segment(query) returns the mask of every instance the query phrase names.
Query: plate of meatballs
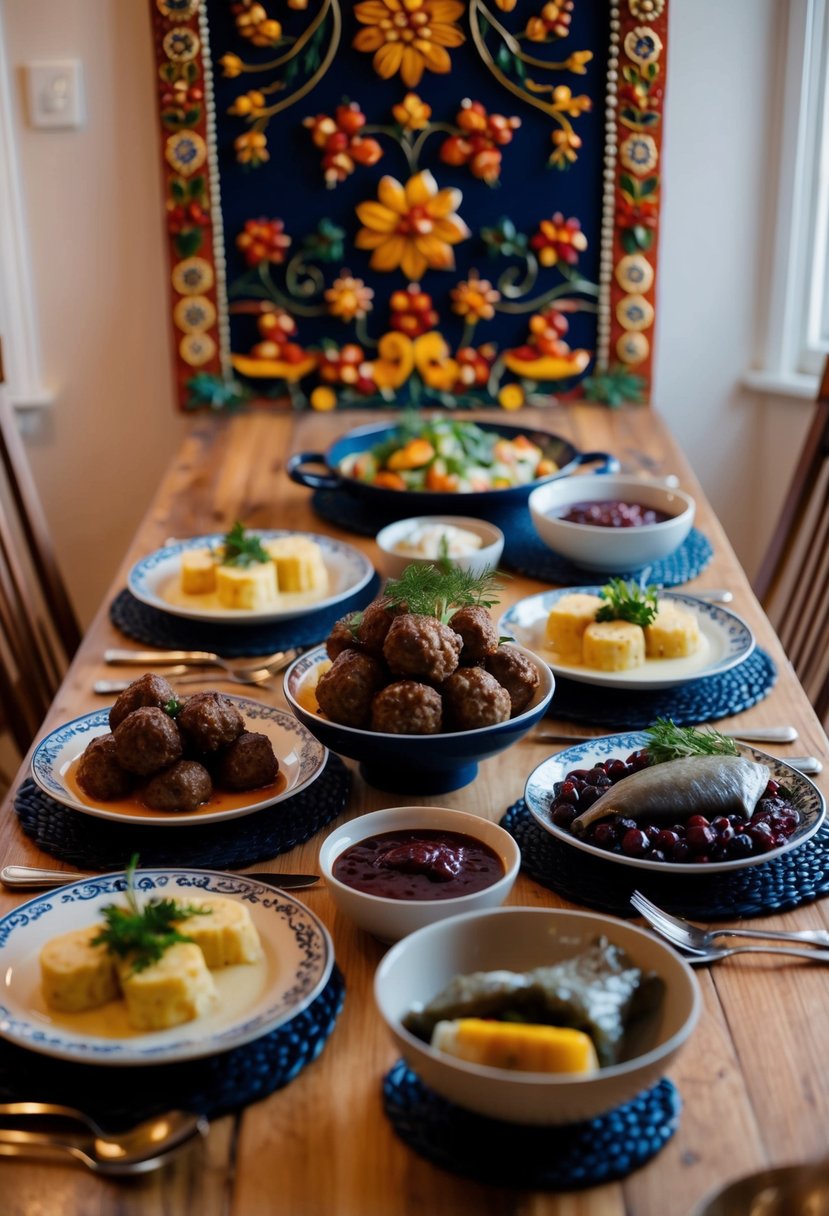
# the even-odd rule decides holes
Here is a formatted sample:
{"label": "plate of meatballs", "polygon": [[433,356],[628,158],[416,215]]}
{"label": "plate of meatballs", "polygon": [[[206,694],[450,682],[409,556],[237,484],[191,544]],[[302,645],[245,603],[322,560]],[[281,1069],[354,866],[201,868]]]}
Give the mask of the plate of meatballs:
{"label": "plate of meatballs", "polygon": [[164,677],[148,672],[122,692],[112,707],[87,714],[52,731],[38,744],[31,762],[35,782],[49,796],[72,809],[100,818],[166,825],[201,824],[243,816],[278,803],[308,787],[321,774],[329,752],[293,715],[253,700],[206,690],[180,700]]}

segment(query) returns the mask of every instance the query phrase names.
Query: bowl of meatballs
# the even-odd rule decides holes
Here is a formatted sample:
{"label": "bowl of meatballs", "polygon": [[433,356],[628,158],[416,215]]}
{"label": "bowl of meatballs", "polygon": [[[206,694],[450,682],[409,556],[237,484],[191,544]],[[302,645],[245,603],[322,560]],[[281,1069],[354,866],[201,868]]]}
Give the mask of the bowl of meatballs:
{"label": "bowl of meatballs", "polygon": [[476,777],[479,761],[501,752],[523,737],[544,713],[553,695],[554,679],[548,665],[524,647],[500,641],[497,627],[485,603],[466,602],[456,606],[439,596],[440,615],[410,608],[429,608],[429,598],[418,597],[419,583],[389,582],[382,597],[336,623],[324,645],[302,655],[285,671],[285,698],[298,719],[331,750],[358,761],[365,781],[380,789],[420,794],[444,793],[469,784]]}
{"label": "bowl of meatballs", "polygon": [[165,678],[149,672],[131,683],[111,708],[88,714],[55,730],[38,745],[32,759],[33,778],[43,791],[63,804],[98,817],[164,824],[202,823],[245,815],[300,792],[320,774],[327,758],[327,749],[290,714],[249,699],[226,696],[216,691],[201,691],[180,700]]}

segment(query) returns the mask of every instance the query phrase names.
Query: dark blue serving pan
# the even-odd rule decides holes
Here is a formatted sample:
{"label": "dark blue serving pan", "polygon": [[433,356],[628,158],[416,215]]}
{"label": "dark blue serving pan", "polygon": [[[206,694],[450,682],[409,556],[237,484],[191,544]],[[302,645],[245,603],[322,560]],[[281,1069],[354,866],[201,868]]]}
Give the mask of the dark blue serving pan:
{"label": "dark blue serving pan", "polygon": [[[289,476],[297,483],[313,490],[344,490],[358,497],[368,507],[374,508],[383,521],[430,514],[461,514],[495,520],[507,511],[525,505],[531,491],[544,482],[566,476],[584,464],[600,462],[599,473],[619,472],[619,462],[607,452],[581,452],[568,441],[556,434],[523,426],[477,422],[481,429],[509,439],[524,435],[541,447],[545,455],[558,465],[558,471],[524,485],[500,489],[459,493],[393,490],[368,484],[339,473],[339,464],[347,456],[367,450],[401,433],[401,427],[393,424],[373,424],[354,429],[331,444],[326,452],[300,452],[290,457],[286,467]],[[305,466],[321,466],[324,471],[315,471]]]}

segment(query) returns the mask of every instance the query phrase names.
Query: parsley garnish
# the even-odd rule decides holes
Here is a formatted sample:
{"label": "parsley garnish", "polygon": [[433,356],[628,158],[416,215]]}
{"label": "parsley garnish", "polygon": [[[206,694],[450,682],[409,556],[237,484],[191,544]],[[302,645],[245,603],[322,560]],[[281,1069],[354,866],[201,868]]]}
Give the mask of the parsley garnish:
{"label": "parsley garnish", "polygon": [[739,751],[734,740],[709,727],[701,730],[691,727],[679,726],[670,719],[660,717],[647,729],[648,741],[646,747],[651,763],[655,764],[690,756],[713,755],[738,755]]}
{"label": "parsley garnish", "polygon": [[175,922],[193,916],[211,914],[211,910],[190,905],[182,905],[171,899],[151,900],[140,908],[134,883],[138,857],[134,855],[126,869],[126,894],[127,908],[112,903],[102,908],[105,925],[92,941],[92,945],[103,944],[111,952],[122,958],[130,957],[133,972],[140,972],[159,960],[170,946],[178,942],[186,942],[194,940],[179,932],[174,926]]}
{"label": "parsley garnish", "polygon": [[244,527],[240,521],[236,521],[230,531],[225,534],[222,552],[222,564],[241,567],[270,562],[270,556],[263,546],[259,537],[254,535],[246,535]]}
{"label": "parsley garnish", "polygon": [[652,623],[656,616],[658,603],[656,587],[650,586],[643,588],[634,582],[628,583],[619,578],[614,578],[600,590],[600,597],[607,602],[596,611],[596,621],[624,620],[644,627]]}
{"label": "parsley garnish", "polygon": [[489,608],[498,602],[498,593],[503,589],[494,570],[477,576],[444,562],[437,564],[412,564],[406,567],[399,579],[387,582],[383,595],[392,605],[401,607],[413,614],[434,616],[446,624],[458,608],[475,605]]}

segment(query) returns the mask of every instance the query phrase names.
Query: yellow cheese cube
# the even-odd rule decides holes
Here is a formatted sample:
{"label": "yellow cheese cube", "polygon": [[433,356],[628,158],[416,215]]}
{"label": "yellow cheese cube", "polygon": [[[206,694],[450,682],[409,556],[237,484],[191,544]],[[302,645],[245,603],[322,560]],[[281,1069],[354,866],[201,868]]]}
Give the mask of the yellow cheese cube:
{"label": "yellow cheese cube", "polygon": [[583,637],[583,663],[590,668],[609,672],[624,671],[641,666],[645,661],[645,645],[643,629],[639,626],[628,621],[614,620],[592,623],[585,629]]}
{"label": "yellow cheese cube", "polygon": [[48,941],[40,951],[40,966],[43,995],[48,1007],[64,1012],[78,1012],[99,1007],[117,998],[118,990],[115,961],[104,945],[92,945],[92,940],[103,928],[99,925],[93,925],[58,936]]}
{"label": "yellow cheese cube", "polygon": [[328,573],[324,563],[320,546],[309,538],[300,536],[287,536],[277,538],[264,543],[265,548],[271,556],[277,573],[277,581],[280,592],[317,592],[323,595],[328,589]]}
{"label": "yellow cheese cube", "polygon": [[183,593],[191,595],[211,594],[215,591],[216,583],[216,563],[210,550],[206,548],[184,551],[181,556],[181,586]]}
{"label": "yellow cheese cube", "polygon": [[580,662],[582,657],[582,640],[585,629],[595,620],[596,613],[603,603],[601,597],[584,593],[570,593],[560,597],[553,606],[548,615],[546,625],[546,642],[562,658],[575,662]]}
{"label": "yellow cheese cube", "polygon": [[687,657],[696,651],[700,643],[700,633],[697,619],[693,612],[682,606],[669,602],[662,602],[659,606],[655,619],[644,631],[647,656],[651,658],[674,658]]}
{"label": "yellow cheese cube", "polygon": [[587,1074],[595,1072],[599,1066],[594,1044],[586,1033],[570,1028],[494,1021],[486,1019],[468,1018],[438,1022],[433,1032],[431,1046],[465,1061],[503,1069],[537,1072]]}
{"label": "yellow cheese cube", "polygon": [[276,601],[278,596],[276,573],[273,564],[263,562],[245,567],[219,565],[216,572],[216,588],[220,604],[225,608],[245,610],[255,610],[268,607]]}
{"label": "yellow cheese cube", "polygon": [[203,953],[208,968],[215,969],[237,964],[254,963],[262,957],[262,948],[258,933],[252,921],[248,907],[236,900],[215,896],[187,898],[187,904],[208,910],[208,914],[189,917],[175,923],[178,931],[194,941]]}
{"label": "yellow cheese cube", "polygon": [[127,959],[118,963],[118,971],[130,1023],[137,1030],[151,1031],[166,1029],[192,1020],[210,1011],[217,1004],[218,997],[212,976],[207,968],[203,954],[196,944],[177,942],[168,948],[157,962],[140,971],[133,971],[131,961]]}

